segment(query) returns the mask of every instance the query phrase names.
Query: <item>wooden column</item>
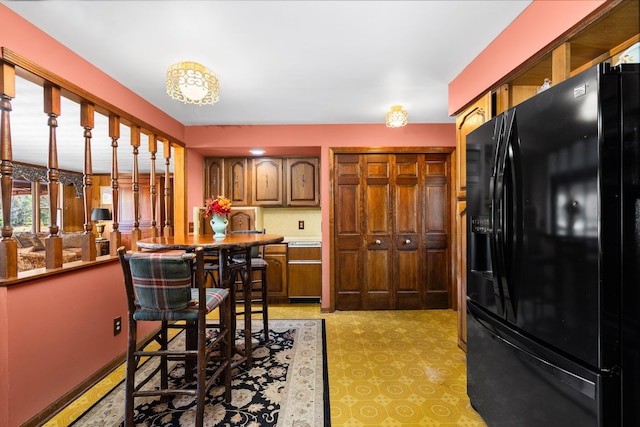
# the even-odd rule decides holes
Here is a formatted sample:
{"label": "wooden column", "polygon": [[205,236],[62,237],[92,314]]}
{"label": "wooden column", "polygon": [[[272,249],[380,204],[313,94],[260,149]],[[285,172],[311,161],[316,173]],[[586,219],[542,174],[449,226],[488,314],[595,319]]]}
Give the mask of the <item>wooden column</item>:
{"label": "wooden column", "polygon": [[110,114],[109,119],[109,135],[112,141],[112,160],[111,177],[112,199],[112,230],[110,234],[110,246],[109,244],[110,255],[115,256],[117,255],[117,250],[122,244],[121,232],[119,230],[119,196],[118,173],[118,158],[117,153],[118,145],[118,141],[120,137],[120,122],[119,117]]}
{"label": "wooden column", "polygon": [[140,128],[136,126],[131,126],[131,144],[133,148],[133,166],[132,187],[132,191],[134,207],[134,221],[133,223],[134,227],[131,233],[131,250],[138,251],[137,242],[143,237],[139,227],[140,211],[139,177],[138,162],[138,157],[140,142]]}
{"label": "wooden column", "polygon": [[92,201],[92,163],[91,146],[92,130],[94,127],[94,105],[82,102],[81,107],[81,125],[84,129],[84,137],[85,141],[84,154],[83,185],[84,207],[85,222],[84,225],[84,232],[82,238],[82,261],[94,261],[96,258],[95,236],[93,232],[93,226],[91,221]]}
{"label": "wooden column", "polygon": [[45,241],[45,265],[47,269],[59,268],[62,267],[62,256],[63,246],[61,237],[58,235],[59,227],[57,223],[57,215],[59,199],[59,178],[57,144],[57,118],[61,113],[61,103],[60,88],[49,84],[45,84],[44,89],[44,111],[48,116],[49,137],[48,158],[48,175],[49,183],[48,190],[50,218],[49,234]]}
{"label": "wooden column", "polygon": [[159,236],[159,231],[157,225],[157,207],[156,164],[157,142],[157,137],[154,135],[150,135],[149,140],[149,150],[151,158],[150,173],[150,186],[151,208],[151,225],[150,229],[151,237],[155,237]]}
{"label": "wooden column", "polygon": [[0,278],[4,279],[17,277],[17,242],[12,238],[13,230],[11,223],[11,206],[13,179],[12,149],[10,123],[11,101],[15,96],[15,69],[12,65],[2,62],[0,66],[0,185],[2,212],[2,226],[0,242]]}
{"label": "wooden column", "polygon": [[171,149],[171,145],[169,141],[164,142],[165,171],[164,193],[165,203],[165,225],[163,231],[163,236],[173,236],[173,228],[171,224],[171,184],[170,169]]}

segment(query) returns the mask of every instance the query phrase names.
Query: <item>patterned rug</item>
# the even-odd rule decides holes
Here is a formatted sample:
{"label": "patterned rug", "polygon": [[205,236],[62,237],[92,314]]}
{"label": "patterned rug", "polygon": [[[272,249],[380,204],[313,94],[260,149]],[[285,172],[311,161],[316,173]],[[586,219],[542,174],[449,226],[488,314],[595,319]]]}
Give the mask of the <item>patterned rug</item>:
{"label": "patterned rug", "polygon": [[[232,389],[232,402],[224,403],[223,388],[215,385],[208,391],[204,426],[255,427],[283,426],[292,427],[315,427],[330,426],[328,382],[327,376],[324,320],[269,320],[269,343],[265,345],[260,321],[253,323],[253,367],[247,370],[242,366],[233,370]],[[195,398],[188,396],[176,396],[164,401],[158,397],[136,398],[135,420],[137,426],[193,426],[195,419]],[[74,422],[71,426],[121,426],[124,414],[124,381],[116,387]],[[170,368],[170,380],[178,383],[183,381],[184,368],[182,363],[176,362]],[[184,333],[180,333],[172,340],[170,345],[184,345]],[[239,346],[245,342],[240,321],[236,341]],[[156,361],[148,361],[138,369],[153,370]]]}

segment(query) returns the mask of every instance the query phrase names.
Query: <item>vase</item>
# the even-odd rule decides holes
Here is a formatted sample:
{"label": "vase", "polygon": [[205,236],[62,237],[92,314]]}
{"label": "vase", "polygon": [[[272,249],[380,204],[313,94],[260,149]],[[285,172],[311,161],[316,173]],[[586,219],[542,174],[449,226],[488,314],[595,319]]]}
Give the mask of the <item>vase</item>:
{"label": "vase", "polygon": [[228,225],[228,221],[225,215],[221,215],[213,214],[210,221],[210,225],[214,233],[214,239],[224,239],[226,235],[225,233]]}

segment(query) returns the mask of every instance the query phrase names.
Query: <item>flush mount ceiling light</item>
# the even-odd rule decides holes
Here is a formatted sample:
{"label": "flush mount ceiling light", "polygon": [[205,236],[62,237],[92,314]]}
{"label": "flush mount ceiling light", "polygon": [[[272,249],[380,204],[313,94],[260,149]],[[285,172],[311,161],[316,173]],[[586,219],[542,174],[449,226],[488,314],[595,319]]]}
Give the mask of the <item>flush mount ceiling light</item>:
{"label": "flush mount ceiling light", "polygon": [[249,152],[253,155],[259,156],[265,154],[265,150],[261,149],[250,149]]}
{"label": "flush mount ceiling light", "polygon": [[214,104],[219,101],[219,93],[218,80],[215,74],[203,65],[195,62],[180,62],[170,66],[167,71],[167,77],[166,86],[167,94],[172,98],[185,103],[200,105]]}
{"label": "flush mount ceiling light", "polygon": [[392,128],[404,127],[407,123],[408,115],[406,111],[402,109],[402,106],[396,105],[397,106],[392,106],[390,111],[386,115],[386,126]]}

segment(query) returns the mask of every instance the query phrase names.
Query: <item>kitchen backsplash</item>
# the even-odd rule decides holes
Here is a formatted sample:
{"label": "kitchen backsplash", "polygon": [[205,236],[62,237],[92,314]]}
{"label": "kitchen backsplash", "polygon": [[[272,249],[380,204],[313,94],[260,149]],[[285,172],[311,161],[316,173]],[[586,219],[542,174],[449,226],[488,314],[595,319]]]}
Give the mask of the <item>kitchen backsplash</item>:
{"label": "kitchen backsplash", "polygon": [[[277,234],[284,235],[289,241],[296,238],[307,239],[311,238],[321,240],[321,210],[318,208],[264,208],[262,211],[262,225],[268,234]],[[299,229],[299,223],[302,220],[304,224],[304,229]]]}

